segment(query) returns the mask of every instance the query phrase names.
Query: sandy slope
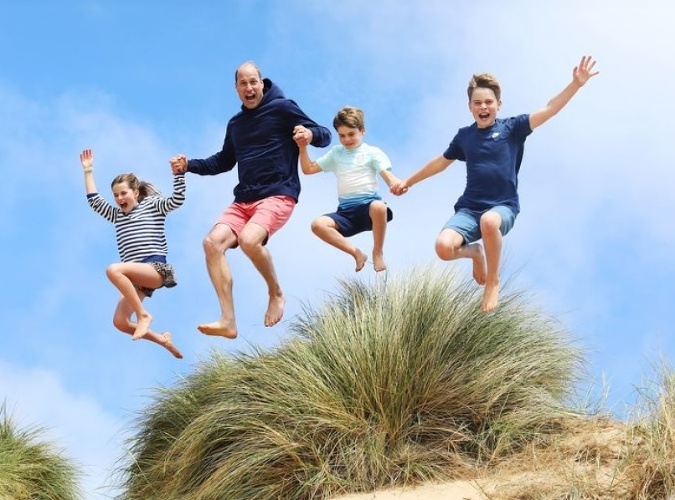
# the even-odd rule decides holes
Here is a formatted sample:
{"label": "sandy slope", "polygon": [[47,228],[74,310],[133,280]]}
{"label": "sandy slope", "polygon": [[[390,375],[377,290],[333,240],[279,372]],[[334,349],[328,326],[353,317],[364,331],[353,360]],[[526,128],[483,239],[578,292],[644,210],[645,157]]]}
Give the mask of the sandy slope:
{"label": "sandy slope", "polygon": [[454,481],[449,483],[429,485],[423,485],[416,487],[400,488],[368,493],[351,494],[335,498],[334,500],[485,500],[487,497],[481,494],[480,490],[473,482],[463,481]]}

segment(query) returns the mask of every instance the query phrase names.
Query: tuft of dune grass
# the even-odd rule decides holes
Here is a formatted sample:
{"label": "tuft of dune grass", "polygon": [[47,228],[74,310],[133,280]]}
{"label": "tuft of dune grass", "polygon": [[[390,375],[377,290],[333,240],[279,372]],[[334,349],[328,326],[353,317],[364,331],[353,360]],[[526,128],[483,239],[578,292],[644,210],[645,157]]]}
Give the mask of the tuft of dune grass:
{"label": "tuft of dune grass", "polygon": [[476,468],[514,453],[543,435],[556,431],[569,413],[565,404],[581,371],[582,353],[555,321],[530,306],[522,293],[504,293],[496,313],[481,314],[479,288],[448,270],[424,269],[372,284],[353,279],[340,282],[338,291],[316,307],[309,307],[291,325],[291,340],[271,351],[254,350],[229,356],[215,354],[173,387],[160,389],[137,422],[137,430],[129,445],[129,457],[122,469],[126,500],[309,499],[399,485],[469,476]]}
{"label": "tuft of dune grass", "polygon": [[7,414],[5,403],[0,408],[0,499],[13,500],[74,500],[82,498],[78,484],[79,472],[75,466],[49,443],[42,438],[43,428],[20,429]]}

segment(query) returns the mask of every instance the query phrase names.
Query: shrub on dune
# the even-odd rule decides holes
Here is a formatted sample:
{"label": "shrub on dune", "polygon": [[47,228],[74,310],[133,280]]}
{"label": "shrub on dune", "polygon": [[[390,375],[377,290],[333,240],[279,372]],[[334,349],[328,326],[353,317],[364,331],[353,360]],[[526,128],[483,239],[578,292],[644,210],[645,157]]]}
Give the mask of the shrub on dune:
{"label": "shrub on dune", "polygon": [[8,416],[4,404],[0,408],[0,499],[17,500],[74,500],[82,497],[78,485],[78,472],[75,466],[52,446],[41,438],[42,428],[20,429]]}
{"label": "shrub on dune", "polygon": [[529,306],[520,293],[505,294],[496,313],[481,314],[479,289],[448,271],[417,270],[406,277],[369,284],[354,279],[342,282],[339,291],[317,308],[310,308],[291,324],[292,339],[269,353],[261,350],[229,357],[216,354],[174,387],[161,389],[140,419],[125,468],[126,499],[298,499],[325,498],[332,494],[462,475],[468,470],[516,450],[535,435],[552,430],[557,420],[569,412],[564,407],[580,368],[580,352],[554,322]]}

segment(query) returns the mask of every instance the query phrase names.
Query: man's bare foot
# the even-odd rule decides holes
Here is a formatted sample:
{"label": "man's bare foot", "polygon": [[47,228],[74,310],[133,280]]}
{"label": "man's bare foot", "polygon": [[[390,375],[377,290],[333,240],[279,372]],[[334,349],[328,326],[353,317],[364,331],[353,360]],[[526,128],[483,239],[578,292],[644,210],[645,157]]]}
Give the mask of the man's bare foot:
{"label": "man's bare foot", "polygon": [[482,299],[481,308],[482,312],[487,313],[491,312],[497,307],[499,298],[499,283],[491,283],[486,285]]}
{"label": "man's bare foot", "polygon": [[285,297],[282,293],[278,295],[271,295],[269,301],[268,308],[265,315],[264,324],[265,326],[269,327],[273,326],[279,322],[283,316],[284,309],[285,303]]}
{"label": "man's bare foot", "polygon": [[358,272],[363,269],[364,266],[367,261],[367,256],[361,250],[357,249],[357,254],[355,258],[356,264],[356,266],[355,271]]}
{"label": "man's bare foot", "polygon": [[201,333],[212,336],[219,336],[231,339],[235,339],[237,336],[237,329],[234,321],[226,321],[221,319],[212,323],[200,324],[197,328]]}
{"label": "man's bare foot", "polygon": [[383,254],[377,254],[373,253],[373,257],[374,269],[377,273],[378,272],[386,270],[386,264],[384,260]]}
{"label": "man's bare foot", "polygon": [[467,246],[467,250],[469,250],[469,254],[473,262],[473,279],[480,285],[484,285],[486,281],[487,272],[485,259],[482,246],[480,243],[473,243]]}
{"label": "man's bare foot", "polygon": [[134,333],[132,336],[132,340],[137,340],[142,338],[146,335],[148,331],[153,318],[149,313],[147,313],[139,318],[138,319]]}
{"label": "man's bare foot", "polygon": [[169,351],[172,355],[178,359],[183,359],[183,355],[176,347],[173,343],[171,334],[169,332],[165,332],[159,336],[163,338],[161,345]]}

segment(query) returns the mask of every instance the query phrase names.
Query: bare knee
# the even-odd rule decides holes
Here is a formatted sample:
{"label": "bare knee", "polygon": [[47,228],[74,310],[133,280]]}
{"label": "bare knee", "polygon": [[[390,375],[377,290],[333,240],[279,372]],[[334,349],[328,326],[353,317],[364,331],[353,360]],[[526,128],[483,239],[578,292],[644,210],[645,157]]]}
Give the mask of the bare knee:
{"label": "bare knee", "polygon": [[116,276],[120,275],[121,273],[119,264],[115,263],[106,267],[106,275],[109,279],[113,279]]}
{"label": "bare knee", "polygon": [[481,216],[480,221],[481,235],[489,234],[493,234],[500,229],[502,221],[501,216],[497,212],[491,211],[487,211]]}
{"label": "bare knee", "polygon": [[241,249],[245,254],[249,256],[254,253],[259,251],[263,246],[262,242],[259,237],[248,235],[244,232],[239,238],[239,245]]}
{"label": "bare knee", "polygon": [[438,257],[443,260],[453,260],[456,256],[458,248],[450,245],[443,241],[437,240],[435,246],[435,250]]}
{"label": "bare knee", "polygon": [[320,235],[325,233],[325,232],[329,227],[326,220],[325,221],[326,217],[321,217],[314,219],[311,223],[311,228],[312,232],[316,235]]}
{"label": "bare knee", "polygon": [[438,257],[443,260],[452,260],[456,258],[463,243],[463,237],[454,231],[444,230],[438,237],[435,244],[435,250]]}
{"label": "bare knee", "polygon": [[380,217],[386,214],[387,206],[382,200],[372,201],[369,207],[369,214],[371,218]]}
{"label": "bare knee", "polygon": [[203,240],[203,246],[204,252],[208,255],[220,255],[225,251],[226,247],[224,243],[221,239],[217,238],[210,232]]}
{"label": "bare knee", "polygon": [[116,312],[113,318],[113,324],[115,328],[124,333],[133,334],[134,330],[131,326],[130,318],[120,313]]}

